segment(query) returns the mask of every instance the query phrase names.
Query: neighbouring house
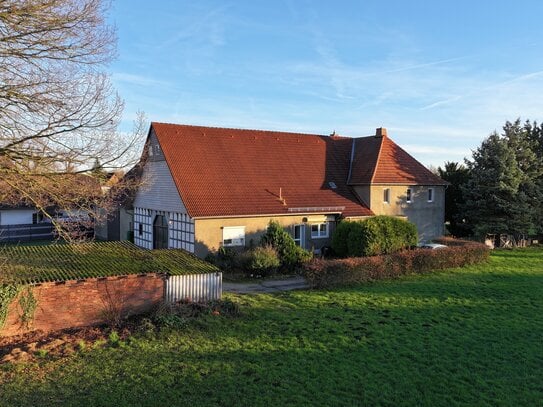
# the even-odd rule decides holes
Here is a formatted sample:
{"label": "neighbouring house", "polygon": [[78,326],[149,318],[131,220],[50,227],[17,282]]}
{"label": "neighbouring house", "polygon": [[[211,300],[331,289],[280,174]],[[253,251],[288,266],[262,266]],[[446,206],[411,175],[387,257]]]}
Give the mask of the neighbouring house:
{"label": "neighbouring house", "polygon": [[330,244],[331,235],[339,219],[355,220],[382,214],[405,217],[417,225],[421,241],[442,235],[444,222],[444,193],[447,183],[435,175],[391,140],[384,128],[379,128],[374,136],[354,138],[332,135],[328,136],[256,130],[231,129],[157,123],[152,123],[142,158],[143,179],[134,199],[134,243],[143,248],[182,248],[201,257],[222,247],[247,247],[258,242],[270,220],[275,220],[289,231],[297,244],[307,249],[319,249]]}
{"label": "neighbouring house", "polygon": [[99,211],[99,215],[95,227],[95,237],[100,240],[115,241],[133,241],[133,221],[134,217],[133,204],[135,192],[135,187],[141,175],[141,171],[140,166],[135,166],[123,176],[118,173],[116,175],[109,178],[107,183],[102,188],[103,192],[109,196],[107,208],[103,208]]}
{"label": "neighbouring house", "polygon": [[36,210],[36,208],[22,204],[17,205],[13,205],[6,203],[0,203],[0,242],[17,241],[44,240],[53,238],[53,228],[51,224],[44,222],[43,215]]}
{"label": "neighbouring house", "polygon": [[[0,242],[19,242],[35,240],[48,240],[54,237],[54,228],[52,224],[53,219],[66,224],[77,221],[86,225],[92,224],[92,220],[82,204],[86,199],[75,195],[70,191],[75,190],[88,194],[100,194],[100,186],[94,179],[83,174],[63,174],[61,179],[56,179],[44,177],[38,177],[32,178],[33,182],[40,185],[38,200],[45,210],[39,210],[37,205],[21,191],[26,191],[23,183],[16,188],[11,187],[0,179]],[[64,205],[60,206],[57,201],[58,196],[63,196]]]}

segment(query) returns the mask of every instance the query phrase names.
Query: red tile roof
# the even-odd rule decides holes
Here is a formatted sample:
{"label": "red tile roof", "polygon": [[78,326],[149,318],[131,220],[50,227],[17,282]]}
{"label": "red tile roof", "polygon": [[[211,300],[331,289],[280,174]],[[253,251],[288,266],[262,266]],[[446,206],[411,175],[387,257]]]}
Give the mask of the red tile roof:
{"label": "red tile roof", "polygon": [[[158,123],[154,122],[151,126],[163,152],[180,195],[191,217],[212,217],[322,212],[340,212],[345,216],[372,216],[373,212],[358,199],[347,182],[350,170],[358,174],[351,174],[351,180],[367,179],[370,172],[364,165],[376,157],[375,152],[379,143],[368,138],[358,139],[336,136],[328,136],[270,131],[218,128]],[[350,163],[354,139],[363,151],[356,147],[356,156],[359,161],[351,168]],[[364,145],[372,153],[365,153]]]}
{"label": "red tile roof", "polygon": [[413,185],[448,185],[448,183],[434,174],[390,139],[386,136],[372,136],[356,139],[352,173],[349,181],[349,185],[386,184]]}

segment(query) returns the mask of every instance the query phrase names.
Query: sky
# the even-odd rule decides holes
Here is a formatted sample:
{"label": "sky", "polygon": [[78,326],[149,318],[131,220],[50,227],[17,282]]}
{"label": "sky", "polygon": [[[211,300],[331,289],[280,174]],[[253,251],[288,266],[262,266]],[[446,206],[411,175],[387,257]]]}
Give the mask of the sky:
{"label": "sky", "polygon": [[374,135],[377,127],[386,127],[391,138],[426,166],[440,166],[446,161],[463,161],[493,131],[500,131],[504,123],[518,118],[543,121],[543,2],[523,0],[385,1],[324,1],[292,0],[254,1],[115,0],[109,13],[110,20],[118,30],[118,59],[109,67],[114,85],[126,104],[121,129],[129,131],[138,111],[143,111],[150,121],[212,126],[300,132],[326,135],[332,133],[354,137]]}

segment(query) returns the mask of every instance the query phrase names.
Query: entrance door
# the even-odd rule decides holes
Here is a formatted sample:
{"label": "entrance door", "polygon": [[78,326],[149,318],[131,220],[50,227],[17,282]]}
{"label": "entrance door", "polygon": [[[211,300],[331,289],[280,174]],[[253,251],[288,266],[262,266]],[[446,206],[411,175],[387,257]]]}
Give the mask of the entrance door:
{"label": "entrance door", "polygon": [[305,224],[300,224],[298,225],[294,225],[293,235],[293,239],[296,245],[305,248]]}
{"label": "entrance door", "polygon": [[168,223],[166,217],[163,215],[156,215],[153,225],[153,249],[164,249],[168,248]]}

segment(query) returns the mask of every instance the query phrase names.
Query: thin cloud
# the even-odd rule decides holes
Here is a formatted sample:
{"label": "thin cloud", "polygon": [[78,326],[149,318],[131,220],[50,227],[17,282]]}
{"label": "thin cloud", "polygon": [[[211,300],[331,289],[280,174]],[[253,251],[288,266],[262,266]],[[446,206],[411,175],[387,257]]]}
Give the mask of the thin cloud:
{"label": "thin cloud", "polygon": [[169,86],[170,84],[169,82],[155,79],[151,77],[121,72],[117,72],[112,75],[112,79],[117,82],[122,82],[134,85],[143,86]]}

